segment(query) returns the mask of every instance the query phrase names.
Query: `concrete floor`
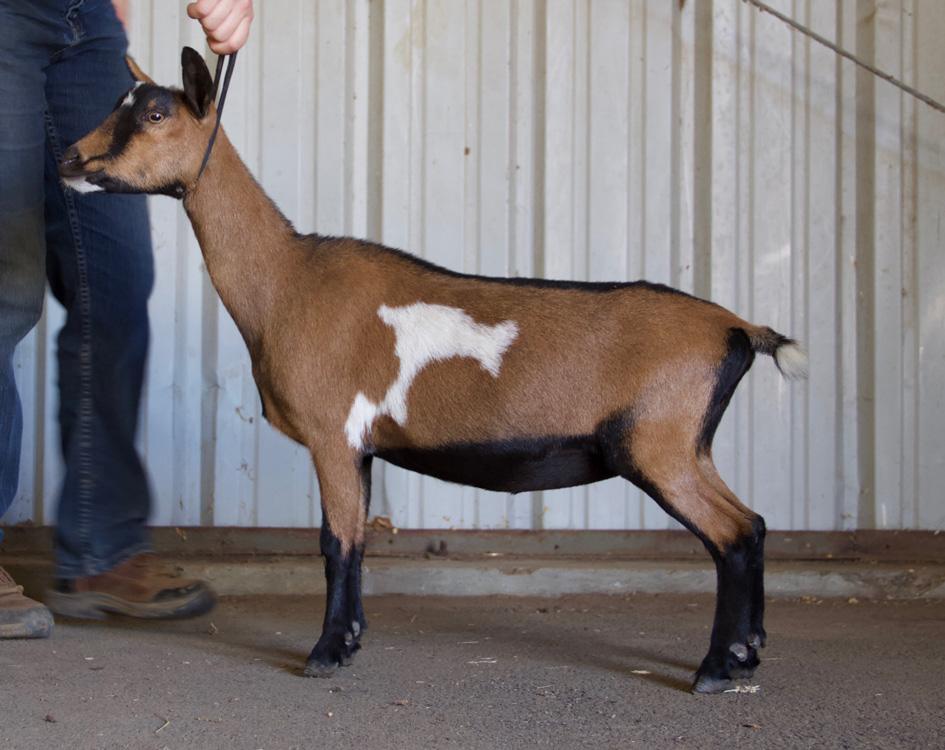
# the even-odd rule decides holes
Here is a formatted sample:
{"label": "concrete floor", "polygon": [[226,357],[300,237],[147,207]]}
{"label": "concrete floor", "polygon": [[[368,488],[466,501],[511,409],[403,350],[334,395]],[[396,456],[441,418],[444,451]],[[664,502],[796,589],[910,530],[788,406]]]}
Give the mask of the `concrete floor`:
{"label": "concrete floor", "polygon": [[355,662],[328,680],[303,679],[299,672],[318,634],[323,604],[320,596],[225,596],[213,612],[196,620],[154,624],[117,618],[99,623],[60,619],[51,640],[0,642],[0,750],[43,748],[223,748],[241,750],[304,748],[530,748],[535,746],[613,748],[945,748],[945,599],[882,601],[835,599],[775,599],[768,603],[769,646],[755,678],[739,685],[746,691],[699,697],[688,692],[691,676],[707,646],[714,598],[704,594],[581,595],[554,598],[379,595],[365,599],[370,626]]}

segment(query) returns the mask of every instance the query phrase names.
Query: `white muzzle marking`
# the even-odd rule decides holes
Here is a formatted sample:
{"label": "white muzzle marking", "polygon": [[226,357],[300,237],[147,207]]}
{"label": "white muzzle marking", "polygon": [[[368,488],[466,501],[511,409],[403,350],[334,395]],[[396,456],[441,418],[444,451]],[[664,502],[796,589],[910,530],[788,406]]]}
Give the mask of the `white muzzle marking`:
{"label": "white muzzle marking", "polygon": [[103,192],[103,187],[89,183],[84,177],[63,177],[62,180],[66,186],[77,192],[85,194],[86,193]]}

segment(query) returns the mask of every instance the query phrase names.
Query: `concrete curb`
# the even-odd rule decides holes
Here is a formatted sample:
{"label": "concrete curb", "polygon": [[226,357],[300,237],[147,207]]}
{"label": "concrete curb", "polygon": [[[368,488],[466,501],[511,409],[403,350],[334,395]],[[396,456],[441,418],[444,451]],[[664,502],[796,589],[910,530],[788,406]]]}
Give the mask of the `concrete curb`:
{"label": "concrete curb", "polygon": [[[705,561],[662,560],[562,559],[501,556],[473,557],[462,559],[441,558],[368,556],[364,563],[363,591],[367,595],[395,594],[453,596],[509,595],[550,597],[588,593],[617,594],[643,593],[684,594],[715,592],[715,569]],[[890,563],[835,561],[772,561],[766,566],[766,593],[769,598],[830,597],[869,599],[945,599],[945,565],[934,563]],[[315,595],[325,593],[322,560],[317,556],[163,556],[166,561],[180,569],[184,576],[208,580],[220,595]],[[5,555],[0,562],[33,596],[41,596],[49,583],[49,559],[38,556]]]}

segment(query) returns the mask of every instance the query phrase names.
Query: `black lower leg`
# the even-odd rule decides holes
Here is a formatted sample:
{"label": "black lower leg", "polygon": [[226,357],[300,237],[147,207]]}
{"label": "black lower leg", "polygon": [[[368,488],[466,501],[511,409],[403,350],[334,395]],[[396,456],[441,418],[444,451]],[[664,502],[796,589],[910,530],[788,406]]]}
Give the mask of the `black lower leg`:
{"label": "black lower leg", "polygon": [[[764,543],[759,548],[759,534],[754,533],[721,552],[712,552],[717,566],[718,584],[716,610],[709,651],[697,672],[693,688],[697,692],[718,692],[726,687],[731,679],[752,675],[759,662],[757,649],[764,645],[764,632],[760,622],[763,615],[763,563],[759,569]],[[762,521],[760,529],[760,538],[764,539],[764,526]]]}
{"label": "black lower leg", "polygon": [[357,640],[363,627],[363,614],[360,598],[360,571],[361,549],[350,549],[343,554],[341,543],[331,531],[327,523],[323,523],[321,534],[322,553],[325,558],[325,569],[327,593],[326,607],[322,635],[310,654],[303,675],[313,677],[329,677],[337,667],[350,663],[353,654],[360,648]]}
{"label": "black lower leg", "polygon": [[352,559],[349,566],[347,580],[350,626],[356,641],[367,627],[366,621],[363,609],[361,588],[362,584],[361,567],[365,547],[361,545],[352,552]]}
{"label": "black lower leg", "polygon": [[755,523],[755,540],[749,565],[749,573],[751,577],[750,626],[748,645],[752,648],[757,649],[766,646],[766,633],[764,627],[764,548],[766,530],[764,520],[759,516]]}
{"label": "black lower leg", "polygon": [[[349,569],[348,586],[348,596],[351,607],[352,628],[355,632],[355,640],[367,628],[367,624],[363,609],[361,588],[362,584],[362,575],[361,568],[365,548],[363,543],[355,548]],[[360,475],[365,519],[368,515],[371,495],[371,470],[373,458],[367,455],[361,464]]]}

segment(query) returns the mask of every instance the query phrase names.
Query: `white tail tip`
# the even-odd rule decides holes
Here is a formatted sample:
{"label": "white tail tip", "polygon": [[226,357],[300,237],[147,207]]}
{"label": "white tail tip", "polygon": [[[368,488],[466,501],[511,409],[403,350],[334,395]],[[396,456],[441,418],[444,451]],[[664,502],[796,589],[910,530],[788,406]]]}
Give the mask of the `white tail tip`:
{"label": "white tail tip", "polygon": [[775,354],[776,365],[785,378],[792,380],[805,379],[808,375],[808,356],[806,351],[799,343],[792,341],[779,347]]}

